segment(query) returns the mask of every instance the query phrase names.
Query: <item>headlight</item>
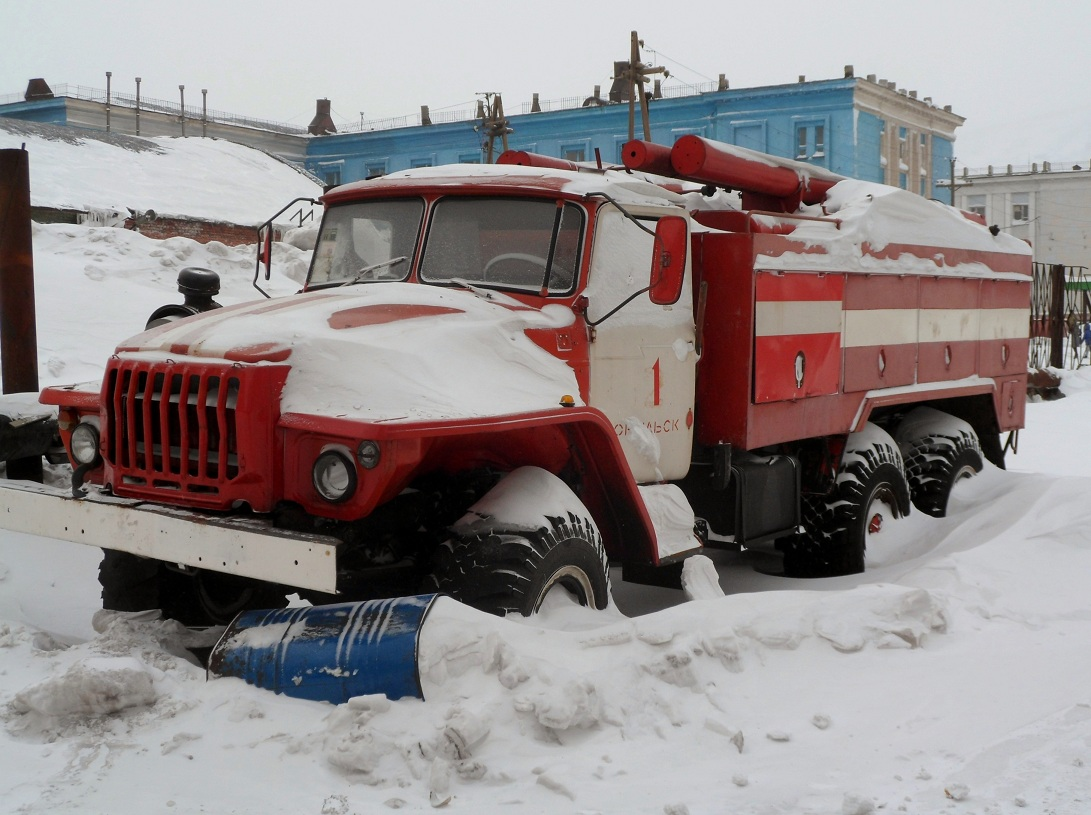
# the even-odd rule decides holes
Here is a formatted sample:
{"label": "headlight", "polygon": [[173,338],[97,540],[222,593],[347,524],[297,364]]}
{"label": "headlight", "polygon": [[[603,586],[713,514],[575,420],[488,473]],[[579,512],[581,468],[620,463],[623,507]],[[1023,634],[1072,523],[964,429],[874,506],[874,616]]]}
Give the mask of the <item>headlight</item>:
{"label": "headlight", "polygon": [[380,446],[376,441],[365,440],[358,445],[357,452],[357,458],[360,464],[366,469],[373,469],[378,465],[380,458]]}
{"label": "headlight", "polygon": [[340,503],[350,498],[355,491],[357,480],[355,468],[351,460],[344,453],[334,450],[328,450],[320,455],[315,462],[312,473],[315,489],[324,499],[332,503]]}
{"label": "headlight", "polygon": [[92,424],[84,422],[79,424],[72,432],[70,443],[72,456],[76,462],[82,465],[89,465],[96,461],[99,451],[99,436],[97,430]]}

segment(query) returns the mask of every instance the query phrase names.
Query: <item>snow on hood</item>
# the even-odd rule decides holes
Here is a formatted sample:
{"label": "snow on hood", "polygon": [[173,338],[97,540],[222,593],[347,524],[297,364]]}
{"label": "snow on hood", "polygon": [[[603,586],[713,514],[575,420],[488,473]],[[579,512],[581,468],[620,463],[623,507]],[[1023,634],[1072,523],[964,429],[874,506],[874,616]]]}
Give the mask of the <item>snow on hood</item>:
{"label": "snow on hood", "polygon": [[[957,209],[904,190],[876,183],[847,179],[832,186],[822,211],[817,207],[804,207],[805,214],[825,215],[831,220],[798,222],[790,237],[810,247],[825,246],[826,253],[801,252],[759,257],[759,267],[771,269],[817,269],[833,271],[862,267],[863,271],[900,274],[935,273],[938,267],[963,276],[1012,276],[999,274],[982,263],[943,257],[943,249],[1031,256],[1032,248],[1023,241],[1003,233],[994,236],[984,226],[969,220]],[[879,252],[891,245],[909,245],[936,249],[935,253],[903,254],[896,258],[882,259],[863,253],[863,244]],[[832,219],[840,220],[839,229]]]}
{"label": "snow on hood", "polygon": [[501,296],[491,301],[466,291],[402,283],[383,283],[331,289],[217,310],[143,333],[119,347],[119,351],[144,357],[190,356],[258,363],[283,363],[291,366],[281,401],[281,411],[374,421],[443,420],[544,410],[556,406],[564,394],[578,398],[579,389],[572,369],[528,339],[523,329],[563,327],[574,322],[572,310],[556,304],[533,310]]}

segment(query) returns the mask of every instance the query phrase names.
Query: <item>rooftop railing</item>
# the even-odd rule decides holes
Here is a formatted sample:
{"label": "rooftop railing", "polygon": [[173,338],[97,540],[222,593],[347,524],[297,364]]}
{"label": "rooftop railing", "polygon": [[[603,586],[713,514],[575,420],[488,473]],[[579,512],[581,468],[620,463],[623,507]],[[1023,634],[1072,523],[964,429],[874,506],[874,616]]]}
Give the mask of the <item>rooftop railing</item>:
{"label": "rooftop railing", "polygon": [[[185,107],[185,118],[189,120],[206,121],[294,135],[307,134],[307,129],[283,123],[243,116],[212,109],[205,111],[201,105],[187,105]],[[63,83],[52,87],[54,97],[63,97],[105,104],[107,100],[106,90]],[[140,110],[178,116],[183,114],[181,103],[146,97],[142,95],[140,99]],[[136,94],[111,91],[109,102],[111,106],[136,109]],[[0,96],[0,104],[11,104],[24,101],[23,93]]]}
{"label": "rooftop railing", "polygon": [[[279,122],[242,116],[219,110],[203,110],[201,106],[186,105],[184,112],[187,119],[220,123],[296,135],[307,134],[306,128]],[[356,122],[338,122],[337,126],[340,133],[355,133],[421,126],[423,123],[421,113]],[[79,85],[59,84],[52,88],[55,97],[64,97],[106,104],[106,90]],[[476,103],[466,103],[465,108],[436,110],[428,113],[431,124],[443,124],[472,121],[478,118]],[[716,91],[719,87],[717,81],[693,85],[675,82],[661,87],[660,97],[676,98]],[[180,103],[141,96],[139,109],[180,117],[183,112]],[[543,112],[576,109],[584,106],[591,96],[573,96],[554,100],[538,101],[538,109]],[[136,95],[111,91],[110,105],[136,109]],[[23,93],[0,95],[0,105],[24,102]],[[528,101],[520,106],[518,114],[534,113],[534,103]]]}
{"label": "rooftop railing", "polygon": [[1060,173],[1085,172],[1091,169],[1091,159],[1078,159],[1073,161],[1054,162],[1046,161],[1024,165],[989,165],[983,168],[973,168],[963,167],[960,174],[961,178],[1054,173]]}

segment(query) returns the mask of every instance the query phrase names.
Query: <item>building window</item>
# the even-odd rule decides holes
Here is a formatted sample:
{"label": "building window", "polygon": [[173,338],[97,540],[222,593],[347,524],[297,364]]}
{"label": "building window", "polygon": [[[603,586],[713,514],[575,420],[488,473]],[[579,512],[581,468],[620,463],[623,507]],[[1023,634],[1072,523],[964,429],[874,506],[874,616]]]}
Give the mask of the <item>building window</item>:
{"label": "building window", "polygon": [[904,190],[908,190],[908,174],[903,172],[899,174],[899,187]]}
{"label": "building window", "polygon": [[481,164],[481,154],[479,153],[471,153],[461,154],[458,160],[460,164]]}
{"label": "building window", "polygon": [[579,162],[586,161],[587,149],[585,145],[566,145],[562,147],[562,157],[568,161]]}
{"label": "building window", "polygon": [[410,168],[424,168],[433,166],[433,161],[429,158],[410,159]]}
{"label": "building window", "polygon": [[797,160],[811,161],[824,165],[826,154],[826,130],[825,123],[813,122],[805,124],[798,124],[796,128]]}
{"label": "building window", "polygon": [[1012,221],[1016,223],[1024,223],[1030,220],[1030,208],[1029,193],[1014,193],[1011,195],[1012,211]]}
{"label": "building window", "polygon": [[338,167],[331,169],[325,169],[323,172],[323,182],[326,187],[333,187],[341,184],[341,171]]}
{"label": "building window", "polygon": [[986,216],[986,195],[981,194],[977,195],[968,195],[965,199],[965,205],[968,212],[984,217]]}
{"label": "building window", "polygon": [[365,178],[377,178],[385,175],[387,171],[387,166],[385,161],[381,162],[370,162],[365,165]]}

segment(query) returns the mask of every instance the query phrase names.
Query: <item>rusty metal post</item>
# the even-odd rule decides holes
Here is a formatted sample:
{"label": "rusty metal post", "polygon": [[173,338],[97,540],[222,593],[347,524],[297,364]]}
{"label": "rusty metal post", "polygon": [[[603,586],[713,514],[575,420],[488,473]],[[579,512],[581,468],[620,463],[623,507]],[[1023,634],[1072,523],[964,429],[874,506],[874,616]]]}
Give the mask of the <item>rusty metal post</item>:
{"label": "rusty metal post", "polygon": [[1051,265],[1051,295],[1049,320],[1050,328],[1050,366],[1059,369],[1064,368],[1064,340],[1066,331],[1065,308],[1065,267],[1060,264]]}
{"label": "rusty metal post", "polygon": [[[38,369],[30,206],[29,159],[26,149],[2,149],[0,153],[0,366],[2,370],[3,393],[38,392]],[[33,458],[13,460],[7,463],[8,478],[42,481],[42,458],[37,456]]]}

